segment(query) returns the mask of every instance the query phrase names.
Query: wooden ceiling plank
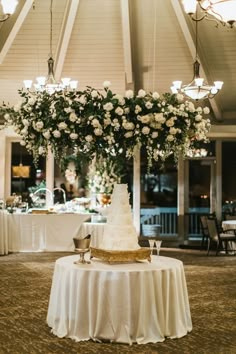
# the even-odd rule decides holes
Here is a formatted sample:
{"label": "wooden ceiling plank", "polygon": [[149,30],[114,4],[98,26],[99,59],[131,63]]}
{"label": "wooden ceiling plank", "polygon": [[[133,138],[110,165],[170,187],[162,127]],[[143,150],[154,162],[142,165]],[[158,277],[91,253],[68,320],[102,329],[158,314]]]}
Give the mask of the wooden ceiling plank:
{"label": "wooden ceiling plank", "polygon": [[129,0],[121,0],[120,2],[121,6],[122,24],[123,47],[124,55],[124,59],[126,78],[126,83],[128,84],[132,84],[133,82],[132,67],[132,62],[131,41],[130,27],[129,10]]}
{"label": "wooden ceiling plank", "polygon": [[24,6],[23,6],[21,11],[6,41],[2,48],[1,52],[0,53],[0,64],[2,64],[14,40],[24,21],[33,4],[34,0],[26,0]]}
{"label": "wooden ceiling plank", "polygon": [[[68,17],[67,15],[67,11],[65,11],[65,15],[63,23],[63,34],[60,41],[56,57],[56,61],[55,76],[58,80],[61,76],[62,72],[66,55],[71,35],[76,16],[80,0],[69,0],[68,3],[69,8],[68,13]],[[69,5],[70,2],[70,7]]]}
{"label": "wooden ceiling plank", "polygon": [[[190,32],[185,18],[181,6],[178,1],[174,0],[171,0],[172,5],[176,15],[178,21],[181,28],[187,44],[189,48],[191,54],[193,58],[194,61],[195,59],[196,51],[196,47]],[[216,99],[212,99],[208,101],[210,104],[216,119],[218,120],[222,120],[222,113],[220,109],[215,100]],[[208,82],[207,77],[200,59],[199,54],[198,55],[201,67],[202,75],[203,73],[202,77]]]}

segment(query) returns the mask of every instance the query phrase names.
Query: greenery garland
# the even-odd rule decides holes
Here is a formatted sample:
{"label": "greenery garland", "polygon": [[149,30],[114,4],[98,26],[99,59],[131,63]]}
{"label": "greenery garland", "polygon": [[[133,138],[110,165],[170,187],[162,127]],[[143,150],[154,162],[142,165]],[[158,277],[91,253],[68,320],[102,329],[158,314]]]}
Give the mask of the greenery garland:
{"label": "greenery garland", "polygon": [[172,95],[167,92],[161,96],[156,92],[150,93],[140,90],[136,96],[132,90],[127,90],[124,96],[113,93],[110,88],[110,82],[105,81],[103,85],[105,90],[100,91],[89,86],[83,91],[60,91],[50,94],[45,91],[31,93],[30,91],[20,90],[21,100],[14,107],[3,105],[0,110],[4,117],[7,126],[12,125],[17,133],[22,137],[21,144],[26,146],[27,150],[33,154],[35,162],[41,156],[47,156],[49,149],[53,152],[57,160],[61,160],[72,151],[88,155],[90,159],[96,155],[105,158],[120,156],[124,158],[130,158],[134,155],[135,147],[145,146],[150,167],[154,161],[163,161],[172,154],[176,162],[180,156],[185,157],[188,151],[196,141],[207,141],[207,134],[210,128],[210,120],[205,118],[204,114],[209,114],[209,108],[195,107],[192,102],[183,100],[183,94]]}

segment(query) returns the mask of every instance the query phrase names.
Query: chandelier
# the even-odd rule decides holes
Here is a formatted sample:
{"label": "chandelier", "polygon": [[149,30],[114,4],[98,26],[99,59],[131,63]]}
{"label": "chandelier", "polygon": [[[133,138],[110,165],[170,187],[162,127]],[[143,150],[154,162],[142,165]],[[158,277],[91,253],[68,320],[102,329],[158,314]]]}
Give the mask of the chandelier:
{"label": "chandelier", "polygon": [[[54,93],[56,91],[69,90],[67,89],[75,90],[77,87],[78,81],[74,80],[72,80],[69,78],[63,78],[62,77],[61,82],[57,82],[54,75],[54,61],[52,53],[52,10],[53,0],[51,0],[50,7],[50,51],[49,58],[47,62],[48,64],[48,75],[47,77],[41,76],[36,78],[36,83],[34,83],[34,87],[35,91],[41,92],[45,91],[50,94]],[[23,82],[26,89],[30,90],[32,86],[33,82],[32,80],[24,80]]]}
{"label": "chandelier", "polygon": [[[189,14],[194,21],[200,21],[204,18],[214,20],[223,24],[232,27],[230,28],[234,27],[236,19],[236,0],[182,0],[183,5],[186,13]],[[199,18],[196,12],[197,12],[197,6],[198,4],[201,11]]]}
{"label": "chandelier", "polygon": [[221,89],[223,85],[223,81],[215,81],[213,86],[206,83],[204,83],[204,78],[200,78],[200,63],[198,57],[198,23],[196,20],[196,33],[195,31],[196,37],[195,41],[196,53],[196,57],[195,61],[193,65],[193,70],[194,74],[193,79],[190,83],[186,85],[182,85],[182,81],[175,81],[173,82],[173,86],[171,86],[171,90],[173,94],[177,94],[177,93],[181,92],[186,96],[192,99],[197,101],[198,100],[209,98],[210,99],[214,97]]}
{"label": "chandelier", "polygon": [[3,11],[3,15],[0,16],[0,22],[3,22],[7,20],[15,11],[16,7],[18,4],[18,0],[1,0],[0,3],[1,6]]}

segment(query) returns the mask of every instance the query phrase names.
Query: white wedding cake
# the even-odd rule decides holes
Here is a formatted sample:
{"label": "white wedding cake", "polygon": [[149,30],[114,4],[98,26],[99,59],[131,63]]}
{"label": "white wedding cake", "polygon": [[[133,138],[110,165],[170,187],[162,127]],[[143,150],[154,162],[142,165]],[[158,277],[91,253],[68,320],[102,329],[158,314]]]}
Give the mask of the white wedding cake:
{"label": "white wedding cake", "polygon": [[140,249],[138,242],[138,238],[132,219],[131,207],[129,203],[129,196],[126,184],[115,184],[113,192],[111,199],[111,204],[108,211],[107,216],[107,222],[104,228],[103,239],[100,248],[106,250],[135,250]]}

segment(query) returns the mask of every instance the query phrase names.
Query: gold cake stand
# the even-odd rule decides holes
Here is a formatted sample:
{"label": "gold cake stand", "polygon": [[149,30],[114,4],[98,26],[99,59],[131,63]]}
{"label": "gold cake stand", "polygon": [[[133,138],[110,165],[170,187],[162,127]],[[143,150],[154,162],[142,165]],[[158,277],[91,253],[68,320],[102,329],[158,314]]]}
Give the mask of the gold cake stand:
{"label": "gold cake stand", "polygon": [[147,261],[151,262],[151,249],[147,248],[142,248],[135,250],[131,251],[131,250],[118,251],[114,250],[115,251],[95,248],[90,247],[90,258],[91,258],[95,257],[103,260],[109,263],[115,263],[132,262],[136,262],[144,260],[149,260]]}

